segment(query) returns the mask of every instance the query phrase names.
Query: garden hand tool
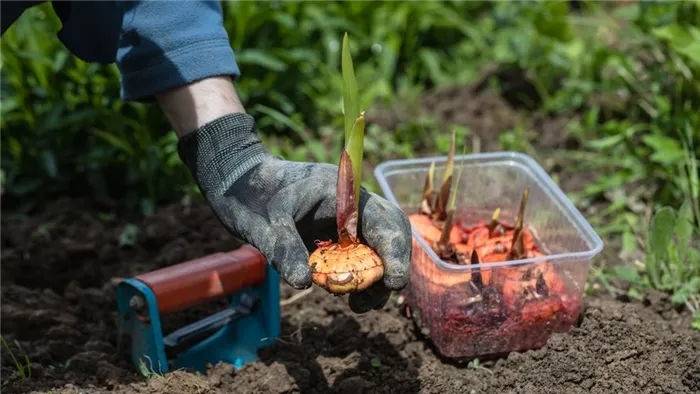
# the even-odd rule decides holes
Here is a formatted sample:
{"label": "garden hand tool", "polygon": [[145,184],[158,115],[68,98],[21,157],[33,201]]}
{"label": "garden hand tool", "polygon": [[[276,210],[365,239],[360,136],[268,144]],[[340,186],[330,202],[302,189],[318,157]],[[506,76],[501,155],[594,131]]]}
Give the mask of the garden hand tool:
{"label": "garden hand tool", "polygon": [[[257,359],[257,350],[274,342],[280,331],[280,313],[279,276],[258,250],[248,244],[238,249],[224,253],[218,253],[135,276],[122,281],[117,288],[120,330],[129,340],[131,362],[139,369],[142,365],[159,374],[182,368],[191,368],[204,373],[209,362],[213,365],[220,361],[231,363],[237,368]],[[165,335],[162,331],[161,316],[215,300],[223,297],[230,297],[230,305],[225,309]]]}

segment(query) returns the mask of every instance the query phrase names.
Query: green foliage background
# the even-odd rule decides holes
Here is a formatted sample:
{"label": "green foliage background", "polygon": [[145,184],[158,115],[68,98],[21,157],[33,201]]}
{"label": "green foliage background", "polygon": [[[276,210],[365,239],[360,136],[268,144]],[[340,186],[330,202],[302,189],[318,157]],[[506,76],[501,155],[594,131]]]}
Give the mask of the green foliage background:
{"label": "green foliage background", "polygon": [[[502,148],[520,150],[556,161],[569,173],[593,169],[598,174],[582,192],[569,195],[582,210],[604,201],[604,208],[589,218],[603,237],[619,237],[623,252],[643,248],[639,229],[647,228],[652,213],[664,205],[677,209],[686,201],[697,238],[700,221],[698,169],[700,146],[700,2],[630,2],[625,6],[611,2],[359,2],[224,1],[225,22],[243,74],[237,86],[249,111],[256,118],[269,150],[293,160],[336,162],[342,145],[343,127],[340,64],[340,49],[343,32],[350,34],[361,108],[408,103],[429,89],[477,82],[486,69],[514,70],[536,90],[537,100],[522,99],[522,107],[551,115],[572,115],[568,133],[581,143],[575,150],[535,151],[530,135],[537,136],[537,130],[503,130],[501,137]],[[20,213],[62,194],[85,195],[117,201],[126,208],[149,214],[159,205],[197,192],[190,176],[176,154],[176,137],[157,106],[122,102],[119,98],[119,75],[115,66],[85,64],[68,53],[54,36],[60,25],[49,5],[42,5],[27,12],[2,38],[2,179],[4,209]],[[366,131],[365,155],[370,166],[388,158],[412,157],[444,150],[450,131],[425,129],[426,119],[417,118],[388,131],[373,125]],[[494,91],[503,88],[492,82]]]}
{"label": "green foliage background", "polygon": [[[224,3],[226,25],[244,75],[238,86],[249,109],[258,120],[270,148],[291,159],[335,161],[340,148],[337,129],[342,124],[339,63],[340,39],[346,30],[351,34],[362,108],[411,99],[429,88],[474,82],[487,65],[521,69],[541,96],[540,109],[555,113],[584,112],[586,121],[574,130],[590,148],[593,165],[614,167],[618,173],[589,186],[586,198],[603,190],[653,176],[664,182],[655,192],[658,201],[669,202],[682,196],[676,167],[684,160],[682,141],[687,131],[698,153],[698,64],[700,60],[697,2],[661,4],[643,2],[614,16],[595,3],[583,3],[583,10],[573,11],[567,2],[270,2],[237,1]],[[119,75],[116,67],[85,64],[69,54],[53,34],[61,25],[47,4],[28,11],[2,39],[2,165],[8,202],[49,198],[58,193],[89,193],[123,199],[129,206],[151,211],[156,202],[168,202],[193,189],[191,179],[177,158],[175,137],[157,106],[122,102],[119,98]],[[366,155],[372,163],[390,156],[412,156],[417,146],[435,146],[436,133],[420,133],[408,128],[389,135],[375,131]],[[591,95],[616,94],[616,101],[604,106],[589,104]],[[382,151],[383,139],[394,139],[393,149]]]}

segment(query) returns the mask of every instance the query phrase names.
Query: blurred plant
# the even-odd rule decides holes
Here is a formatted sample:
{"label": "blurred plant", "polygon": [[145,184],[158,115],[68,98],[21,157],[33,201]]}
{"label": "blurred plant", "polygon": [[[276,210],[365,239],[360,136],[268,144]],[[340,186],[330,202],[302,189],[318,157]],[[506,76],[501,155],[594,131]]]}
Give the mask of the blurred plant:
{"label": "blurred plant", "polygon": [[648,2],[630,3],[610,11],[603,3],[587,2],[582,4],[588,11],[587,15],[570,18],[577,34],[573,41],[584,51],[570,51],[565,63],[572,71],[556,94],[556,112],[576,111],[582,115],[569,124],[569,135],[579,141],[582,149],[561,151],[552,156],[570,172],[585,171],[598,174],[585,187],[583,191],[572,196],[582,208],[605,199],[610,203],[590,220],[605,235],[621,234],[626,252],[636,248],[633,234],[640,213],[644,212],[648,203],[655,209],[665,205],[678,208],[692,184],[697,184],[697,175],[679,176],[678,167],[688,167],[680,174],[697,174],[697,159],[700,155],[700,116],[695,109],[700,105],[700,85],[697,78],[700,73],[700,63],[694,49],[698,41],[690,39],[699,33],[700,5],[696,2]]}
{"label": "blurred plant", "polygon": [[700,331],[700,185],[697,158],[690,154],[693,150],[692,138],[690,143],[683,145],[683,162],[679,164],[676,177],[684,193],[682,205],[677,210],[669,206],[659,208],[649,223],[645,241],[635,232],[640,223],[636,217],[630,215],[626,217],[628,227],[623,234],[623,251],[631,251],[641,248],[645,253],[644,261],[634,266],[619,265],[607,270],[603,270],[598,273],[598,278],[604,281],[609,290],[616,291],[607,281],[606,276],[614,275],[630,283],[627,293],[631,297],[641,299],[643,288],[652,288],[669,293],[674,307],[678,308],[685,307],[693,314],[692,326]]}
{"label": "blurred plant", "polygon": [[157,108],[138,103],[124,103],[119,98],[119,75],[116,67],[87,64],[72,56],[53,35],[60,23],[46,3],[25,13],[21,19],[6,32],[2,39],[2,109],[0,125],[2,129],[2,169],[6,173],[4,203],[21,211],[29,209],[38,201],[51,198],[60,193],[75,195],[93,195],[100,199],[119,200],[128,208],[139,208],[145,214],[152,213],[157,202],[171,199],[173,192],[179,193],[190,184],[190,175],[179,161],[176,150],[177,138]]}
{"label": "blurred plant", "polygon": [[651,221],[646,238],[646,253],[643,265],[640,269],[628,266],[617,266],[612,269],[612,273],[627,281],[631,284],[628,295],[641,299],[642,289],[648,287],[669,293],[674,307],[685,307],[694,315],[693,326],[700,330],[700,226],[695,225],[691,201],[686,201],[678,211],[666,206],[658,210]]}

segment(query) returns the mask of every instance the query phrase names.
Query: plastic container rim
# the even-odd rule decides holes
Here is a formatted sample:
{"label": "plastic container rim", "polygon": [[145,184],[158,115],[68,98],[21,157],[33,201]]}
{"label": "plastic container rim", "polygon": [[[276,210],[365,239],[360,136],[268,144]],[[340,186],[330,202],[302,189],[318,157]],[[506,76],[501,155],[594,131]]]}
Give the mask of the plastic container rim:
{"label": "plastic container rim", "polygon": [[[513,266],[546,261],[569,259],[585,259],[589,260],[602,251],[603,241],[571,201],[539,164],[531,156],[518,152],[508,151],[458,155],[454,156],[455,162],[483,160],[509,160],[525,166],[531,173],[536,182],[543,186],[545,192],[563,211],[569,221],[582,237],[589,247],[588,251],[561,253],[525,259],[511,260],[495,263],[485,263],[474,265],[457,265],[447,263],[438,256],[412,225],[412,232],[418,242],[430,258],[443,269],[456,271],[471,270],[478,268],[491,268],[505,266]],[[384,161],[375,168],[374,174],[385,196],[391,203],[400,208],[399,204],[384,175],[388,167],[407,165],[425,165],[426,169],[415,169],[424,172],[431,162],[442,163],[447,162],[447,155],[443,156],[426,157],[414,159],[401,159]]]}

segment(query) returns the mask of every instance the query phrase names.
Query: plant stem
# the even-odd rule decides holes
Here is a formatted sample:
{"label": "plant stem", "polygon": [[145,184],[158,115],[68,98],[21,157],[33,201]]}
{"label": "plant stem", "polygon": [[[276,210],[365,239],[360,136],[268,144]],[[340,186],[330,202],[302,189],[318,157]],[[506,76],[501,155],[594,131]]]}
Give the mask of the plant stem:
{"label": "plant stem", "polygon": [[446,167],[442,183],[437,197],[437,201],[435,213],[437,220],[444,220],[447,214],[447,206],[452,184],[452,176],[454,168],[454,157],[456,138],[456,133],[454,130],[451,137],[451,140]]}
{"label": "plant stem", "polygon": [[338,172],[338,178],[336,194],[336,220],[340,246],[346,247],[357,242],[357,222],[358,210],[354,192],[354,188],[355,181],[352,170],[352,160],[346,149],[341,155]]}
{"label": "plant stem", "polygon": [[428,216],[432,216],[435,210],[436,200],[437,194],[434,189],[435,162],[433,160],[429,169],[424,186],[423,199],[421,206],[421,211]]}
{"label": "plant stem", "polygon": [[515,228],[513,236],[513,240],[510,253],[509,254],[509,258],[515,259],[519,259],[524,253],[524,249],[522,237],[522,233],[524,218],[524,213],[529,194],[529,186],[526,186],[520,203],[519,211],[515,226]]}
{"label": "plant stem", "polygon": [[[456,208],[456,196],[460,179],[464,168],[464,161],[458,173],[453,185],[452,183],[449,187],[450,193],[446,208],[447,212],[443,226],[439,243],[443,249],[447,247],[450,241],[450,234],[453,226],[453,222]],[[464,147],[464,152],[466,152],[466,144]],[[454,141],[454,133],[453,135],[453,143]],[[454,147],[453,145],[452,151],[454,151]],[[452,177],[450,173],[450,180]]]}
{"label": "plant stem", "polygon": [[357,98],[358,94],[349,45],[348,35],[346,32],[343,39],[342,56],[342,69],[345,129],[344,149],[341,155],[339,163],[336,196],[336,223],[341,247],[346,247],[358,243],[357,232],[358,208],[360,192],[365,120],[363,113],[360,113]]}

